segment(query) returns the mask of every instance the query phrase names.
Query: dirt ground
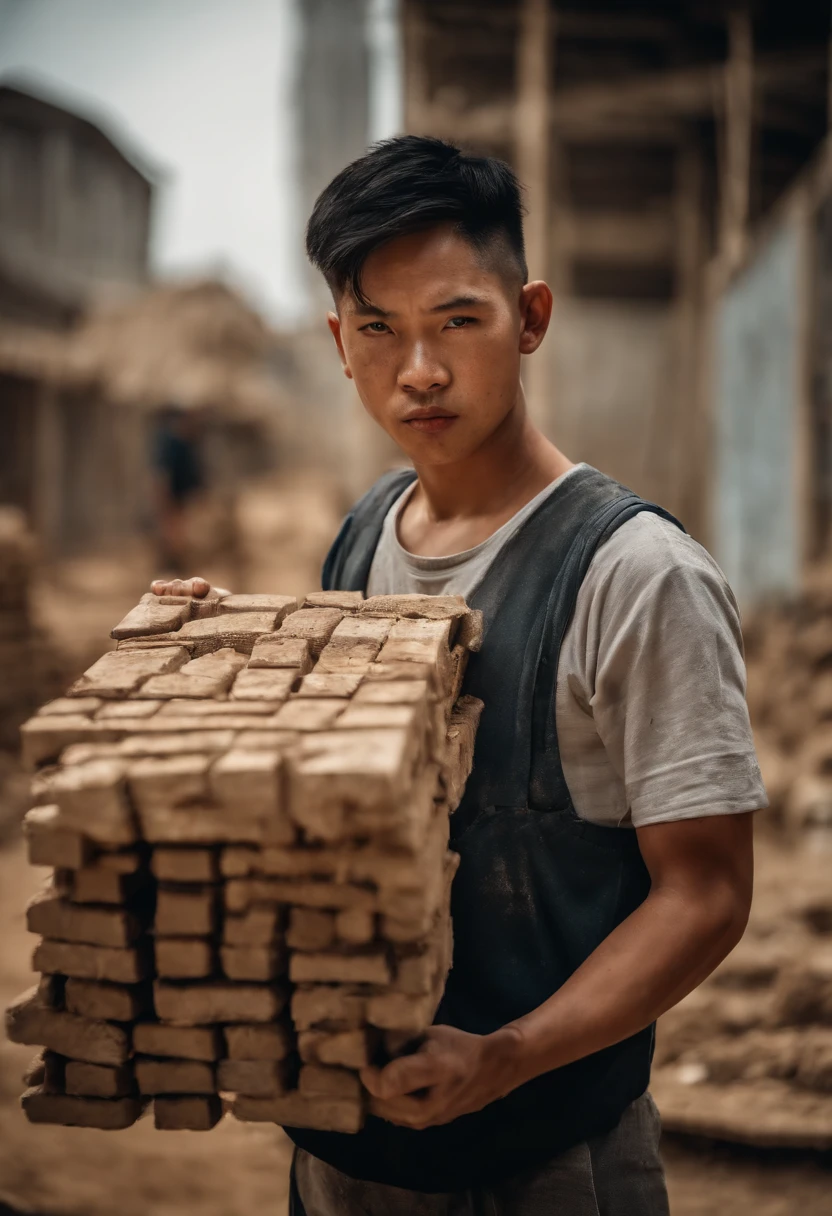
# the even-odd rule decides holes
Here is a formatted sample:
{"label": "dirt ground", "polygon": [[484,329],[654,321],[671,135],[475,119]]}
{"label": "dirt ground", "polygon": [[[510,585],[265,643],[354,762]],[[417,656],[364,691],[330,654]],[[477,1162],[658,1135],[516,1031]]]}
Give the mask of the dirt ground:
{"label": "dirt ground", "polygon": [[[29,1126],[19,1110],[20,1077],[34,1050],[0,1041],[0,1216],[22,1213],[61,1216],[154,1216],[237,1216],[254,1211],[265,1216],[285,1216],[290,1144],[275,1127],[238,1124],[228,1116],[212,1133],[159,1134],[146,1118],[129,1130],[117,1133]],[[713,1216],[717,1213],[752,1212],[757,1216],[827,1216],[832,1208],[832,1164],[813,1157],[741,1152],[674,1139],[664,1145],[673,1216]],[[29,965],[32,943],[24,924],[24,906],[47,872],[28,868],[21,839],[12,835],[0,849],[0,1008],[35,980]],[[769,846],[760,850],[760,871],[773,857]]]}

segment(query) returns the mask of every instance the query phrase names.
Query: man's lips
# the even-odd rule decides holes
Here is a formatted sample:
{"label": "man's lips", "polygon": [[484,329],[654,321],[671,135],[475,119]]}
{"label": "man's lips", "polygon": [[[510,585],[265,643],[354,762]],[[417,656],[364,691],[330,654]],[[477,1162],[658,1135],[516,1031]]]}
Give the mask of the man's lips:
{"label": "man's lips", "polygon": [[445,411],[435,410],[427,410],[423,412],[415,413],[401,420],[412,429],[425,433],[440,433],[446,430],[456,421],[458,416]]}

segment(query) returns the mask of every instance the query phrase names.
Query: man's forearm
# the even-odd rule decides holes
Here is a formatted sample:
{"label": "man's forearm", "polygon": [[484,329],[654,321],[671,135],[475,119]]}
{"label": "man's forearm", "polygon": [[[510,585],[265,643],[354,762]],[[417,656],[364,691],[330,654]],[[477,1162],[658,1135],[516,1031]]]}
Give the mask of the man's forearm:
{"label": "man's forearm", "polygon": [[540,1074],[569,1063],[622,1040],[644,1028],[695,988],[736,945],[746,924],[747,906],[731,887],[710,891],[707,901],[693,900],[682,892],[662,888],[652,891],[644,903],[623,922],[548,1001],[495,1034],[495,1055],[511,1061],[511,1089]]}

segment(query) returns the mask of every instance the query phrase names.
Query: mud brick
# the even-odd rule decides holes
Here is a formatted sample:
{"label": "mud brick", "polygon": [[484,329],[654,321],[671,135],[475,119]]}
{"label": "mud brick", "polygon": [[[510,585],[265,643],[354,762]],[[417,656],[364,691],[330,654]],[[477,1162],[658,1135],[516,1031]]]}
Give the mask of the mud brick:
{"label": "mud brick", "polygon": [[290,959],[289,976],[293,983],[334,983],[387,985],[391,978],[390,968],[384,952],[375,951],[371,953],[355,954],[321,953],[311,954],[293,953]]}
{"label": "mud brick", "polygon": [[298,1041],[298,1048],[301,1060],[305,1063],[311,1063],[348,1068],[355,1070],[368,1066],[373,1060],[378,1044],[378,1033],[363,1027],[358,1029],[332,1032],[315,1030],[301,1032]]}
{"label": "mud brick", "polygon": [[172,640],[181,640],[192,645],[194,657],[198,657],[224,647],[229,647],[246,654],[250,654],[258,637],[274,632],[278,616],[277,612],[236,612],[210,618],[193,620],[185,623],[176,635],[167,635]]}
{"label": "mud brick", "polygon": [[163,1020],[182,1025],[208,1025],[227,1022],[271,1022],[280,1014],[286,1003],[285,992],[277,986],[226,982],[219,982],[185,985],[157,982],[154,986],[154,1001],[157,1014]]}
{"label": "mud brick", "polygon": [[364,1123],[364,1108],[360,1100],[353,1100],[322,1098],[308,1098],[296,1091],[279,1097],[272,1098],[236,1097],[231,1112],[239,1121],[258,1122],[268,1122],[290,1127],[303,1127],[347,1133],[357,1133]]}
{"label": "mud brick", "polygon": [[23,830],[27,845],[28,860],[31,865],[76,869],[86,865],[92,854],[92,843],[79,832],[68,828],[56,804],[35,807],[28,811],[23,820]]}
{"label": "mud brick", "polygon": [[133,1046],[135,1051],[143,1055],[210,1062],[218,1060],[223,1055],[222,1041],[219,1028],[209,1027],[175,1026],[151,1022],[140,1022],[133,1027]]}
{"label": "mud brick", "polygon": [[256,871],[263,874],[289,878],[315,878],[344,880],[350,877],[349,860],[352,855],[349,851],[325,847],[288,847],[268,846],[256,852]]}
{"label": "mud brick", "polygon": [[[127,761],[143,757],[175,758],[182,755],[210,755],[223,752],[233,744],[234,732],[224,724],[229,720],[224,717],[207,720],[198,718],[191,723],[198,729],[186,730],[175,729],[175,733],[140,733],[123,740],[119,747],[119,754]],[[176,728],[182,725],[181,721],[170,725]],[[211,729],[202,729],[209,724]]]}
{"label": "mud brick", "polygon": [[135,720],[149,718],[155,715],[165,703],[160,700],[155,701],[146,699],[138,700],[133,699],[128,701],[118,701],[104,702],[94,718],[97,722],[116,725],[123,720]]}
{"label": "mud brick", "polygon": [[431,1024],[435,1011],[436,1002],[432,996],[414,996],[401,993],[392,992],[370,996],[367,1001],[367,1022],[381,1029],[402,1031],[414,1034],[421,1032]]}
{"label": "mud brick", "polygon": [[160,978],[175,979],[202,979],[210,977],[216,969],[216,959],[214,946],[212,940],[193,937],[156,937],[154,948],[156,973]]}
{"label": "mud brick", "polygon": [[38,716],[59,715],[70,714],[93,715],[105,704],[100,698],[92,697],[82,698],[60,697],[46,704],[38,712]]}
{"label": "mud brick", "polygon": [[344,618],[336,628],[331,638],[330,645],[372,642],[377,644],[377,651],[386,640],[395,621],[394,617],[371,617],[360,615],[349,615]]}
{"label": "mud brick", "polygon": [[256,669],[287,668],[295,670],[297,676],[302,676],[311,671],[313,661],[308,641],[302,638],[290,638],[277,635],[260,638],[255,644],[249,662],[249,670]]}
{"label": "mud brick", "polygon": [[295,597],[273,594],[232,594],[221,599],[218,606],[218,614],[235,613],[253,613],[266,612],[275,614],[276,621],[279,623],[289,614],[298,610],[298,602]]}
{"label": "mud brick", "polygon": [[255,905],[242,915],[225,915],[223,923],[223,943],[233,946],[268,946],[275,941],[281,927],[281,910],[276,906],[259,906]]}
{"label": "mud brick", "polygon": [[[128,778],[131,795],[141,818],[143,812],[164,808],[174,808],[180,805],[199,801],[207,802],[209,795],[207,778],[211,761],[208,757],[191,755],[140,759],[135,761],[128,767]],[[144,830],[144,836],[150,840],[155,839]]]}
{"label": "mud brick", "polygon": [[95,869],[121,875],[132,875],[140,872],[147,873],[147,853],[142,845],[137,848],[123,848],[98,852],[92,864]]}
{"label": "mud brick", "polygon": [[396,990],[413,996],[428,995],[433,991],[435,980],[440,968],[440,957],[441,943],[437,941],[421,951],[398,959],[396,965],[396,977],[394,986]]}
{"label": "mud brick", "polygon": [[362,1090],[359,1077],[354,1073],[341,1068],[309,1064],[305,1064],[300,1068],[298,1090],[304,1097],[323,1097],[360,1100]]}
{"label": "mud brick", "polygon": [[11,1042],[29,1045],[41,1045],[61,1055],[93,1063],[120,1065],[128,1058],[130,1047],[129,1035],[122,1029],[107,1022],[90,1020],[67,1012],[50,1009],[39,1002],[36,989],[32,988],[14,1001],[6,1010],[5,1023],[7,1037]]}
{"label": "mud brick", "polygon": [[52,779],[54,799],[67,826],[82,832],[96,842],[107,845],[125,845],[133,843],[137,838],[137,826],[126,793],[126,767],[118,760],[101,759],[66,767],[58,771]]}
{"label": "mud brick", "polygon": [[313,655],[317,657],[330,638],[344,614],[342,610],[328,607],[321,608],[306,608],[291,614],[283,621],[278,632],[281,637],[301,638],[308,641]]}
{"label": "mud brick", "polygon": [[[67,981],[64,976],[52,975],[41,975],[37,985],[37,999],[48,1008],[61,1009],[65,1008],[65,990]],[[84,1012],[80,1010],[71,1010],[75,1012]],[[99,1015],[86,1015],[90,1017]]]}
{"label": "mud brick", "polygon": [[371,943],[375,936],[375,917],[372,913],[359,909],[346,909],[337,913],[335,920],[335,934],[340,941],[356,945],[361,945]]}
{"label": "mud brick", "polygon": [[20,727],[22,763],[30,770],[47,761],[55,761],[63,750],[73,744],[93,742],[114,742],[122,736],[120,730],[110,729],[111,724],[95,722],[81,715],[60,714],[31,718]]}
{"label": "mud brick", "polygon": [[308,985],[295,988],[291,1000],[291,1013],[293,1024],[298,1031],[315,1028],[323,1025],[345,1029],[358,1028],[366,1022],[367,995],[361,991],[325,985]]}
{"label": "mud brick", "polygon": [[162,806],[145,806],[139,811],[144,837],[153,844],[176,845],[207,845],[249,843],[259,843],[263,835],[263,826],[258,820],[232,817],[224,807],[206,805],[194,805],[169,808]]}
{"label": "mud brick", "polygon": [[399,728],[407,730],[424,732],[426,728],[426,713],[424,708],[418,705],[394,704],[380,705],[351,703],[335,722],[336,729],[362,729]]}
{"label": "mud brick", "polygon": [[73,902],[79,903],[110,904],[119,905],[127,902],[149,882],[149,874],[145,871],[135,871],[131,873],[120,873],[103,865],[78,869],[72,873],[70,888],[70,897]]}
{"label": "mud brick", "polygon": [[217,1073],[217,1087],[221,1091],[256,1097],[265,1097],[281,1095],[287,1091],[290,1078],[287,1060],[248,1060],[226,1059],[219,1062]]}
{"label": "mud brick", "polygon": [[265,982],[276,978],[285,972],[286,958],[286,950],[277,945],[223,945],[220,949],[222,969],[227,978],[231,980]]}
{"label": "mud brick", "polygon": [[346,707],[346,700],[331,698],[313,698],[303,697],[291,700],[284,704],[270,720],[271,724],[280,729],[305,732],[316,732],[329,730]]}
{"label": "mud brick", "polygon": [[261,852],[258,848],[240,846],[223,849],[220,856],[220,868],[223,878],[229,878],[245,877],[259,872],[259,863]]}
{"label": "mud brick", "polygon": [[427,709],[429,698],[429,686],[427,681],[419,679],[406,679],[392,680],[386,681],[372,681],[363,683],[356,693],[353,702],[354,706],[365,705],[380,705],[384,706],[407,705],[422,705]]}
{"label": "mud brick", "polygon": [[451,671],[450,660],[450,642],[451,620],[433,620],[401,619],[391,628],[388,639],[379,653],[379,662],[415,662],[428,664],[442,681],[446,681]]}
{"label": "mud brick", "polygon": [[67,1060],[65,1071],[65,1092],[72,1095],[99,1098],[120,1098],[129,1096],[135,1093],[136,1089],[132,1066],[129,1062],[118,1066],[96,1064],[73,1060]]}
{"label": "mud brick", "polygon": [[224,696],[230,688],[235,675],[235,669],[218,664],[214,673],[186,674],[185,668],[178,672],[152,677],[133,695],[138,698],[163,699],[215,698]]}
{"label": "mud brick", "polygon": [[292,668],[248,668],[239,673],[235,681],[230,694],[232,701],[258,700],[276,702],[280,702],[288,696],[298,678],[298,672]]}
{"label": "mud brick", "polygon": [[216,1092],[216,1078],[213,1064],[205,1061],[186,1059],[157,1059],[153,1057],[137,1056],[134,1063],[136,1082],[141,1093],[150,1096],[157,1094],[210,1094]]}
{"label": "mud brick", "polygon": [[[60,764],[65,767],[72,765],[86,764],[92,761],[105,760],[122,760],[122,755],[120,750],[121,742],[99,743],[87,743],[72,743],[60,754]],[[134,730],[136,724],[129,724],[122,729],[123,724],[120,724],[118,729],[119,739],[123,733],[123,730]]]}
{"label": "mud brick", "polygon": [[357,908],[374,911],[377,903],[376,894],[362,887],[328,882],[296,882],[289,880],[258,878],[229,880],[225,887],[225,906],[232,913],[242,912],[255,903],[270,903],[289,904],[305,907],[330,909]]}
{"label": "mud brick", "polygon": [[116,640],[145,636],[176,631],[190,617],[190,607],[186,604],[179,605],[158,603],[158,597],[156,602],[144,602],[131,609],[128,613],[111,632],[110,636]]}
{"label": "mud brick", "polygon": [[290,1028],[284,1023],[227,1025],[223,1029],[227,1056],[232,1060],[245,1061],[282,1061],[290,1055],[293,1049],[293,1038]]}
{"label": "mud brick", "polygon": [[419,742],[403,730],[357,730],[324,732],[302,738],[295,755],[287,757],[289,814],[310,836],[326,840],[341,840],[348,829],[345,806],[388,810],[402,804],[411,786],[413,759]]}
{"label": "mud brick", "polygon": [[314,670],[308,675],[304,676],[295,695],[299,698],[321,698],[328,699],[349,698],[355,693],[362,681],[362,672],[320,672]]}
{"label": "mud brick", "polygon": [[197,658],[193,658],[180,669],[183,675],[217,678],[220,674],[232,677],[248,665],[248,655],[229,647],[223,647]]}
{"label": "mud brick", "polygon": [[137,948],[124,949],[48,940],[43,940],[34,950],[32,962],[33,969],[49,974],[55,973],[74,978],[107,981],[119,984],[134,984],[146,978],[151,974],[151,958],[145,942],[140,942]]}
{"label": "mud brick", "polygon": [[90,907],[73,904],[47,891],[34,896],[27,907],[26,913],[27,927],[30,932],[61,941],[82,943],[107,947],[125,947],[130,945],[138,938],[142,931],[141,923],[136,916],[122,908]]}
{"label": "mud brick", "polygon": [[220,876],[218,851],[206,848],[158,848],[153,850],[151,858],[151,869],[158,880],[183,883],[212,883],[218,881]]}
{"label": "mud brick", "polygon": [[148,678],[177,670],[190,656],[183,647],[173,644],[169,646],[147,650],[119,650],[107,652],[72,685],[69,691],[71,696],[96,696],[106,699],[117,699],[127,697]]}
{"label": "mud brick", "polygon": [[28,1120],[33,1123],[83,1127],[107,1130],[121,1130],[134,1124],[143,1112],[144,1104],[139,1098],[129,1097],[114,1099],[91,1098],[49,1093],[40,1088],[31,1088],[24,1093],[21,1099],[21,1106]]}
{"label": "mud brick", "polygon": [[32,1058],[22,1077],[22,1081],[26,1087],[41,1087],[46,1093],[63,1093],[65,1086],[65,1070],[67,1062],[65,1057],[56,1053],[43,1049]]}
{"label": "mud brick", "polygon": [[154,929],[157,935],[175,937],[199,937],[211,935],[216,928],[218,911],[218,891],[215,887],[197,888],[160,886],[157,895]]}
{"label": "mud brick", "polygon": [[440,687],[437,683],[437,673],[428,662],[402,661],[377,661],[369,666],[364,678],[365,683],[379,683],[409,681],[420,681],[428,683],[431,695],[446,695],[446,690],[444,686]]}
{"label": "mud brick", "polygon": [[210,775],[210,786],[213,798],[236,816],[254,819],[262,823],[264,836],[271,841],[289,843],[295,836],[294,826],[285,814],[281,785],[282,759],[278,753],[245,751],[234,747],[214,763]]}
{"label": "mud brick", "polygon": [[167,1096],[154,1097],[154,1125],[157,1130],[176,1130],[209,1131],[222,1119],[223,1110],[221,1099],[216,1095],[193,1096],[189,1095]]}
{"label": "mud brick", "polygon": [[130,1022],[152,1009],[152,991],[148,985],[121,985],[74,978],[66,980],[64,1000],[67,1011],[90,1019],[120,1022]]}
{"label": "mud brick", "polygon": [[472,768],[476,734],[483,708],[483,702],[471,696],[465,696],[457,702],[452,713],[447,733],[445,755],[443,759],[442,777],[450,810],[455,810],[461,800],[465,785]]}
{"label": "mud brick", "polygon": [[304,609],[319,607],[333,608],[340,609],[345,612],[350,612],[359,610],[364,600],[363,592],[359,591],[336,591],[318,591],[306,595],[302,605]]}
{"label": "mud brick", "polygon": [[368,638],[355,641],[344,639],[338,641],[332,640],[322,650],[315,670],[322,672],[354,671],[364,673],[367,667],[377,656],[381,647],[381,643]]}
{"label": "mud brick", "polygon": [[449,832],[448,818],[445,813],[434,816],[426,831],[422,848],[416,853],[401,849],[387,850],[372,846],[357,848],[344,854],[344,868],[349,879],[358,882],[369,882],[380,888],[393,889],[397,891],[422,892],[442,877]]}
{"label": "mud brick", "polygon": [[333,942],[335,937],[335,916],[330,912],[309,908],[300,908],[291,908],[286,938],[287,945],[293,950],[310,951],[326,950]]}
{"label": "mud brick", "polygon": [[[201,700],[173,699],[163,703],[158,713],[155,725],[161,729],[169,729],[165,725],[169,719],[184,718],[208,718],[231,716],[236,719],[240,718],[253,719],[252,725],[256,726],[256,719],[271,713],[276,706],[272,707],[267,703],[247,701],[235,703],[232,708],[226,700]],[[210,720],[201,724],[206,728],[213,728]]]}
{"label": "mud brick", "polygon": [[234,745],[240,750],[249,751],[265,750],[285,754],[286,750],[294,744],[297,738],[296,732],[288,731],[265,725],[239,731]]}

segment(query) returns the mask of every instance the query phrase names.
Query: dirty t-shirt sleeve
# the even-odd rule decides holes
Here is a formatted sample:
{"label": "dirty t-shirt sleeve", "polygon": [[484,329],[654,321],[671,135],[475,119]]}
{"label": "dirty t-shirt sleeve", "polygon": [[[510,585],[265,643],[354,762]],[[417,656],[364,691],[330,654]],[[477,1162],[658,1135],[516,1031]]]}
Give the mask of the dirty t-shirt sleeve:
{"label": "dirty t-shirt sleeve", "polygon": [[745,676],[739,610],[725,578],[706,551],[672,524],[644,512],[617,531],[596,554],[580,592],[576,613],[585,668],[578,676],[607,759],[623,785],[632,825],[638,827],[654,823],[753,810],[768,805],[754,748],[745,695]]}

